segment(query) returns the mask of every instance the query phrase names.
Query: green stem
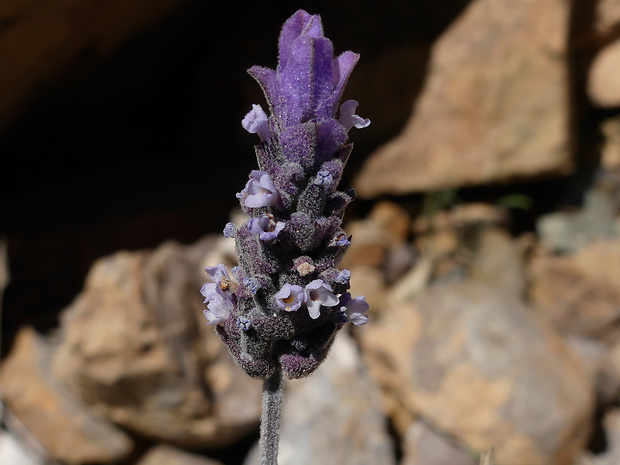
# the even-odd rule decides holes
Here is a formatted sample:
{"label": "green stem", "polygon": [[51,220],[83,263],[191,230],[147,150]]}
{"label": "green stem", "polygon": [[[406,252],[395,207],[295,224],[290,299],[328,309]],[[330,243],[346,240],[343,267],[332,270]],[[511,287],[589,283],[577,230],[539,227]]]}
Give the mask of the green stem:
{"label": "green stem", "polygon": [[279,437],[279,424],[282,405],[283,391],[283,385],[284,385],[282,372],[278,369],[274,374],[264,380],[263,389],[262,408],[260,438],[260,443],[262,454],[261,465],[277,465]]}

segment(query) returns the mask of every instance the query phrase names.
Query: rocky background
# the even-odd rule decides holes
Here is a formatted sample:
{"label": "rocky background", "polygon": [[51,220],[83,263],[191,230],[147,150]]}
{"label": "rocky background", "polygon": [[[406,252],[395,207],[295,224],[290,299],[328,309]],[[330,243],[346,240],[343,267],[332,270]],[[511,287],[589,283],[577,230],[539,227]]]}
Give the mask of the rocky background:
{"label": "rocky background", "polygon": [[338,52],[349,48],[363,54],[344,97],[360,100],[360,114],[374,121],[367,130],[351,133],[356,145],[344,183],[355,187],[361,196],[347,211],[346,228],[354,240],[342,266],[352,270],[354,294],[365,294],[371,306],[370,324],[341,334],[328,360],[312,377],[286,385],[280,464],[476,465],[491,447],[496,465],[618,465],[620,461],[620,0],[473,0],[258,2],[242,7],[195,0],[108,1],[78,0],[27,0],[0,3],[0,289],[3,293],[0,383],[0,465],[177,465],[256,464],[261,385],[237,368],[203,317],[200,288],[205,279],[204,266],[234,262],[233,242],[220,236],[228,217],[237,218],[235,195],[254,166],[253,137],[241,130],[240,121],[252,103],[263,102],[258,87],[244,71],[253,64],[275,66],[276,41],[281,23],[300,6],[321,16]]}

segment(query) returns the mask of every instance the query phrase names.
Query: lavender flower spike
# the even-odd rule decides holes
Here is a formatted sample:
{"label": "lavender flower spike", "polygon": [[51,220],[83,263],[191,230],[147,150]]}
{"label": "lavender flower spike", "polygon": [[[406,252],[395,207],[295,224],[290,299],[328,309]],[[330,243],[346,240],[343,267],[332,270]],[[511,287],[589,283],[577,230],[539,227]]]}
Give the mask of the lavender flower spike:
{"label": "lavender flower spike", "polygon": [[353,145],[348,140],[350,128],[364,128],[371,122],[355,114],[358,102],[350,99],[337,108],[345,85],[360,56],[349,51],[335,57],[332,42],[324,36],[321,17],[299,10],[283,24],[278,45],[279,57],[276,69],[254,66],[248,72],[259,82],[268,103],[268,113],[256,104],[241,122],[246,130],[260,137],[255,149],[259,168],[252,171],[243,190],[237,194],[242,208],[251,218],[238,228],[230,222],[224,230],[225,237],[234,239],[239,265],[231,270],[232,279],[223,264],[206,270],[214,282],[205,284],[201,290],[207,306],[205,315],[240,367],[249,375],[263,379],[263,411],[261,422],[262,465],[277,465],[278,433],[284,378],[294,379],[308,376],[324,361],[337,333],[348,323],[359,326],[367,321],[368,304],[362,296],[352,298],[349,292],[351,272],[337,268],[351,241],[341,226],[344,209],[356,196],[353,189],[337,190]]}

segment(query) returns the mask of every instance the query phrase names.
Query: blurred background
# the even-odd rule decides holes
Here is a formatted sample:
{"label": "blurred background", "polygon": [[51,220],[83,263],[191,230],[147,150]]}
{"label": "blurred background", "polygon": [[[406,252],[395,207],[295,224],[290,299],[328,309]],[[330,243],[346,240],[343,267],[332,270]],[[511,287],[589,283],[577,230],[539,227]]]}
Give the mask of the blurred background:
{"label": "blurred background", "polygon": [[343,97],[359,100],[358,114],[373,120],[369,128],[349,133],[355,145],[341,187],[353,186],[360,196],[347,210],[344,227],[354,240],[342,266],[353,271],[352,294],[364,294],[371,305],[369,325],[343,332],[324,366],[311,378],[289,383],[284,410],[280,463],[444,465],[478,464],[479,454],[493,447],[498,465],[619,465],[620,456],[620,0],[470,0],[254,2],[244,6],[195,0],[155,0],[148,2],[73,0],[13,0],[0,3],[0,175],[1,409],[0,465],[77,464],[158,465],[255,464],[261,386],[238,369],[203,317],[200,294],[205,266],[234,263],[233,243],[220,236],[225,222],[238,217],[236,195],[255,166],[254,138],[239,123],[254,103],[265,103],[259,87],[245,71],[254,64],[276,67],[279,27],[298,7],[319,14],[337,53],[350,49],[362,55]]}

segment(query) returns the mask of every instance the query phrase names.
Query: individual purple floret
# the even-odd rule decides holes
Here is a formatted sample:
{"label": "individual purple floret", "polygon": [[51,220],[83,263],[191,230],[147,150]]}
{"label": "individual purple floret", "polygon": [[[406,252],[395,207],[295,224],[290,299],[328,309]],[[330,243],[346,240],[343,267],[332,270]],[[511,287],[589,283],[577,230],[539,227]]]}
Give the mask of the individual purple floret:
{"label": "individual purple floret", "polygon": [[260,105],[254,104],[251,111],[246,115],[242,121],[242,126],[250,133],[254,134],[254,133],[258,134],[262,141],[270,138],[270,130],[268,121],[268,117]]}
{"label": "individual purple floret", "polygon": [[359,104],[356,100],[348,100],[341,105],[339,122],[347,129],[347,131],[354,127],[361,129],[366,127],[370,125],[370,120],[362,118],[355,114],[355,110]]}
{"label": "individual purple floret", "polygon": [[346,317],[347,320],[357,326],[363,325],[367,323],[368,317],[363,314],[370,308],[368,304],[363,296],[358,296],[353,299],[351,298],[351,294],[347,292],[340,297],[340,300],[338,305],[341,311]]}
{"label": "individual purple floret", "polygon": [[320,17],[298,10],[283,26],[279,40],[279,59],[276,69],[254,66],[249,71],[263,89],[268,105],[268,111],[255,103],[243,119],[242,127],[259,137],[255,148],[258,164],[242,191],[237,194],[242,208],[250,218],[238,228],[230,222],[224,229],[225,237],[234,238],[239,265],[228,273],[223,265],[206,269],[213,282],[204,285],[202,290],[207,306],[205,314],[240,366],[252,376],[268,379],[280,374],[293,378],[307,376],[315,370],[325,358],[337,332],[348,322],[358,325],[366,321],[364,313],[368,307],[362,296],[352,299],[349,293],[350,271],[336,268],[351,241],[341,226],[345,206],[357,197],[353,189],[337,190],[344,167],[352,149],[348,136],[350,129],[367,127],[370,121],[354,114],[359,103],[351,99],[338,106],[344,87],[359,57],[351,51],[334,56],[332,42],[324,36]]}
{"label": "individual purple floret", "polygon": [[265,207],[269,205],[274,205],[277,201],[278,197],[278,193],[268,173],[263,171],[253,170],[250,174],[250,179],[246,184],[245,188],[241,192],[237,194],[238,198],[243,199],[244,206],[251,208]]}
{"label": "individual purple floret", "polygon": [[288,283],[285,283],[280,290],[274,295],[277,307],[288,312],[297,311],[307,300],[305,289],[298,285],[292,285]]}
{"label": "individual purple floret", "polygon": [[221,264],[215,267],[210,267],[206,269],[207,274],[216,282],[212,283],[205,283],[201,289],[201,293],[205,298],[204,303],[207,303],[207,310],[204,310],[204,314],[208,321],[208,324],[214,325],[225,321],[235,309],[236,303],[236,296],[234,292],[236,286],[235,282],[231,280],[224,265]]}
{"label": "individual purple floret", "polygon": [[322,306],[329,307],[333,307],[337,305],[339,301],[338,297],[334,295],[332,287],[327,284],[320,279],[317,279],[306,285],[305,290],[307,294],[307,305],[309,314],[312,319],[317,319],[320,314],[320,310]]}
{"label": "individual purple floret", "polygon": [[275,221],[274,216],[270,214],[266,214],[259,217],[251,218],[248,223],[248,229],[251,234],[258,235],[260,240],[267,242],[271,241],[277,237],[279,233],[283,230],[286,224],[284,221]]}

